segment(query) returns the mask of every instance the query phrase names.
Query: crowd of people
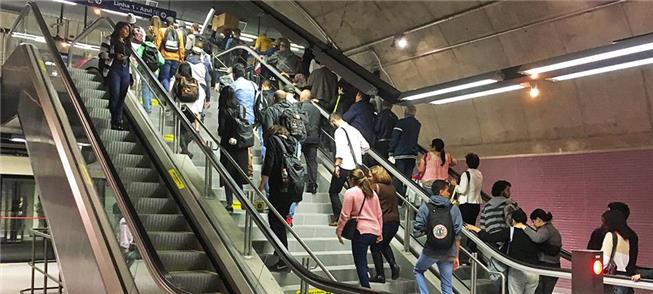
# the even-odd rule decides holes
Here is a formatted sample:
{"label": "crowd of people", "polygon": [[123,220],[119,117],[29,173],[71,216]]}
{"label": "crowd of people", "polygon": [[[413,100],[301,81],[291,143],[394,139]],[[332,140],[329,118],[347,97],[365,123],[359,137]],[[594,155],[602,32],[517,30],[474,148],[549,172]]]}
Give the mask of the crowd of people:
{"label": "crowd of people", "polygon": [[[285,219],[285,223],[269,213],[269,226],[287,248],[286,225],[292,225],[294,214],[305,192],[315,194],[317,190],[317,150],[326,132],[333,137],[334,166],[328,191],[333,213],[329,225],[334,226],[339,242],[350,238],[354,261],[361,286],[370,288],[370,282],[385,282],[384,259],[390,264],[392,279],[398,279],[400,270],[389,244],[399,229],[399,195],[408,196],[407,187],[365,153],[372,148],[394,165],[405,177],[415,180],[430,193],[430,200],[421,203],[414,222],[414,236],[426,235],[427,241],[413,271],[420,293],[428,293],[429,287],[424,274],[434,264],[439,268],[442,293],[453,293],[453,273],[461,265],[460,246],[473,250],[473,245],[462,238],[462,229],[474,232],[484,241],[517,261],[559,269],[562,237],[552,222],[553,215],[538,207],[528,215],[511,198],[511,183],[501,180],[494,183],[490,199],[485,202],[481,196],[483,178],[478,154],[470,153],[465,156],[466,169],[458,179],[451,178],[449,170],[459,163],[447,150],[441,137],[433,139],[429,148],[421,157],[418,142],[421,124],[416,118],[416,106],[405,106],[400,120],[393,110],[393,105],[386,101],[377,109],[369,95],[336,76],[332,71],[310,56],[310,49],[302,59],[291,51],[288,38],[272,40],[262,33],[253,48],[265,56],[265,61],[295,84],[285,86],[266,66],[255,72],[262,77],[260,84],[248,78],[248,56],[238,54],[230,61],[232,82],[219,90],[218,107],[218,135],[224,148],[235,161],[235,166],[223,156],[221,160],[240,188],[247,180],[238,170],[245,171],[251,178],[254,136],[260,139],[263,159],[259,189],[266,192],[272,205]],[[129,22],[120,22],[102,44],[100,68],[110,94],[111,128],[123,130],[122,107],[128,87],[134,83],[130,70],[130,55],[137,54],[158,77],[161,84],[180,103],[188,120],[196,124],[210,105],[211,91],[215,83],[213,59],[206,52],[196,23],[187,31],[169,17],[163,22],[154,16],[147,31]],[[602,251],[610,273],[628,275],[636,280],[640,278],[635,272],[638,249],[638,235],[626,224],[630,211],[625,203],[614,202],[602,216],[602,226],[594,231],[587,248]],[[507,273],[509,293],[552,293],[558,280],[510,268],[491,258],[488,263],[493,270]],[[242,45],[239,30],[226,32],[223,50]],[[143,109],[149,113],[152,108],[152,90],[142,84]],[[190,131],[182,128],[181,152],[189,155]],[[233,212],[233,191],[226,188],[226,211]],[[270,268],[275,271],[285,271],[289,268],[282,260]],[[375,272],[371,273],[367,265],[367,250],[371,251]],[[622,287],[610,287],[610,293],[628,293],[629,289]],[[327,124],[316,104],[330,115]],[[295,89],[301,89],[299,99],[295,98]],[[306,170],[302,168],[301,154],[303,154]],[[339,196],[346,187],[343,200]],[[532,222],[532,227],[527,224],[528,217]]]}

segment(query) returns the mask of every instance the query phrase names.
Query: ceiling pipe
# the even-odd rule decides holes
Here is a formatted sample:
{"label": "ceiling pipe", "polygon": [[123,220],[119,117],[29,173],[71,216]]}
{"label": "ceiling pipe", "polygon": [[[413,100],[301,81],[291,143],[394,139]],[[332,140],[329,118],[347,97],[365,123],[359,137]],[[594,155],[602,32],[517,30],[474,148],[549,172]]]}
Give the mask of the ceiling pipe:
{"label": "ceiling pipe", "polygon": [[[421,25],[407,30],[403,32],[404,35],[412,33],[458,18],[481,10],[495,5],[501,3],[498,1],[491,1],[480,5],[478,5],[462,11]],[[347,49],[342,53],[348,56],[355,55],[366,51],[370,47],[386,41],[392,41],[396,34],[394,34]]]}
{"label": "ceiling pipe", "polygon": [[560,20],[605,8],[626,2],[628,0],[619,0],[615,1],[609,2],[592,7],[574,11],[569,13],[554,17],[540,20],[521,26],[494,33],[473,39],[458,43],[448,46],[431,50],[414,56],[389,62],[385,63],[384,66],[389,66],[423,57],[441,52],[450,50],[467,45],[496,37],[532,27]]}

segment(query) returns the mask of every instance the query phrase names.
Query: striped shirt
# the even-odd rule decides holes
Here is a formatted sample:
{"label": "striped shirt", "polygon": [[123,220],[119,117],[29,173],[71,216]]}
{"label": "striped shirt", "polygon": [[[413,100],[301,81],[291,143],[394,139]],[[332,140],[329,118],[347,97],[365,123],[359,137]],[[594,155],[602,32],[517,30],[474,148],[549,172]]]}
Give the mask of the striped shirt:
{"label": "striped shirt", "polygon": [[490,234],[497,232],[503,229],[508,227],[505,218],[504,210],[506,203],[507,198],[502,196],[493,196],[484,206],[481,212],[480,221],[480,226],[481,230],[488,232]]}

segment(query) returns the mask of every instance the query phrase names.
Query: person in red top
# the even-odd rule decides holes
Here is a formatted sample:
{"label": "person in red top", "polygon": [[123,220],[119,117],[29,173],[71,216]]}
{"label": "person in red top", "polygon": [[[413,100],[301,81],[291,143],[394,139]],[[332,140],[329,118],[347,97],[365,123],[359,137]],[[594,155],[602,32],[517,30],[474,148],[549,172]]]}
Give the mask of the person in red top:
{"label": "person in red top", "polygon": [[367,253],[370,246],[380,242],[383,240],[382,234],[383,218],[379,199],[373,189],[372,179],[368,177],[361,169],[356,169],[350,172],[348,179],[350,188],[345,192],[343,204],[336,230],[336,234],[340,243],[344,244],[342,237],[342,233],[346,223],[350,218],[357,218],[357,226],[351,243],[353,257],[360,283],[362,287],[370,288],[369,278],[368,274]]}

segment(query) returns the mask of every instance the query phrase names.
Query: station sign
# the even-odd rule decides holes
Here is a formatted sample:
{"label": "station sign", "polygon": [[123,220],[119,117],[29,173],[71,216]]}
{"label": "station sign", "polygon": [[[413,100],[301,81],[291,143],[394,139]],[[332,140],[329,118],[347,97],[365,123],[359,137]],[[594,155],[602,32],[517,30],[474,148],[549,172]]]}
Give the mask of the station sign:
{"label": "station sign", "polygon": [[153,16],[159,16],[163,21],[168,17],[172,17],[176,19],[176,11],[170,10],[129,1],[124,1],[94,0],[79,0],[74,2],[100,8],[127,14],[130,13],[144,18],[149,19]]}

